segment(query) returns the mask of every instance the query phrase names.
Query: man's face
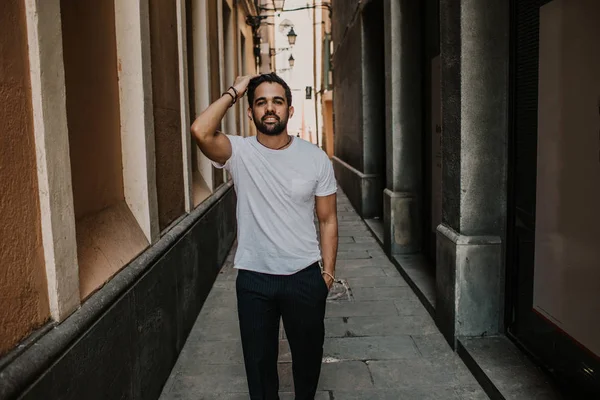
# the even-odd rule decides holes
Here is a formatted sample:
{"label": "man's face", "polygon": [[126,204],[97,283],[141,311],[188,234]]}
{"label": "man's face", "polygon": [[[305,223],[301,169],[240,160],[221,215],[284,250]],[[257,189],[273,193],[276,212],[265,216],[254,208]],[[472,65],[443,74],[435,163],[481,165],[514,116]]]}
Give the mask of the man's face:
{"label": "man's face", "polygon": [[275,136],[280,134],[286,130],[288,120],[293,114],[293,107],[289,107],[285,95],[285,90],[280,84],[276,83],[264,82],[258,86],[255,90],[253,103],[248,111],[248,115],[252,118],[258,131],[266,135]]}

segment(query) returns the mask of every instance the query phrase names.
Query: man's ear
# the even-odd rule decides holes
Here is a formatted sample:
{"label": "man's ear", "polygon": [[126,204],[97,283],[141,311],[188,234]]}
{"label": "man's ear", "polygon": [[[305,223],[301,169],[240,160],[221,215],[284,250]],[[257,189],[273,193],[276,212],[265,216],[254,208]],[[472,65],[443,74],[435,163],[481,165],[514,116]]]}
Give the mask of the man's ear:
{"label": "man's ear", "polygon": [[289,108],[289,118],[291,118],[293,116],[294,112],[294,108],[295,107],[291,106]]}
{"label": "man's ear", "polygon": [[251,121],[252,119],[252,109],[249,107],[247,111],[248,116]]}

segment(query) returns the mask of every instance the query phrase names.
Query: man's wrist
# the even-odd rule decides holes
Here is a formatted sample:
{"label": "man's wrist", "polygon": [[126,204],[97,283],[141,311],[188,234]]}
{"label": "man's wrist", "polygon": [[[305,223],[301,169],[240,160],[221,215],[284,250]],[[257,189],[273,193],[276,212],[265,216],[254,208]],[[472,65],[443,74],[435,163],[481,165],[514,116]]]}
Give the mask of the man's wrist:
{"label": "man's wrist", "polygon": [[229,89],[223,93],[222,96],[223,97],[230,99],[230,102],[229,107],[233,106],[236,102],[237,100],[236,96],[232,93],[230,89]]}
{"label": "man's wrist", "polygon": [[322,275],[330,277],[334,282],[335,280],[335,271],[330,272],[323,269],[322,271]]}
{"label": "man's wrist", "polygon": [[230,86],[228,89],[228,91],[231,91],[236,100],[240,99],[239,91],[233,86]]}

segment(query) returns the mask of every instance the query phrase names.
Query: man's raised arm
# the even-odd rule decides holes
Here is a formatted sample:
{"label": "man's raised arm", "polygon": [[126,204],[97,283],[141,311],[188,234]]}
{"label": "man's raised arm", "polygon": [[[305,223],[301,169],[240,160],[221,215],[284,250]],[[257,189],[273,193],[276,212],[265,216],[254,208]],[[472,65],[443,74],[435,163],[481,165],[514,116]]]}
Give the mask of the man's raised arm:
{"label": "man's raised arm", "polygon": [[255,76],[250,75],[237,78],[233,86],[198,116],[191,126],[191,132],[203,154],[211,160],[221,164],[225,164],[232,154],[232,149],[231,144],[225,135],[217,130],[228,109],[236,101],[243,97],[246,90],[251,79]]}

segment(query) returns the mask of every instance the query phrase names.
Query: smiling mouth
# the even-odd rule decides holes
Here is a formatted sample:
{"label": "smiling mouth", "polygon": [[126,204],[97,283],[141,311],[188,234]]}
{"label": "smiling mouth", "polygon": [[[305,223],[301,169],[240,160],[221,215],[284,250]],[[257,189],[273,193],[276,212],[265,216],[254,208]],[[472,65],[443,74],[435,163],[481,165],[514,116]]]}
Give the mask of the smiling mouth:
{"label": "smiling mouth", "polygon": [[272,122],[276,122],[280,120],[279,119],[273,116],[268,116],[270,117],[263,118],[263,122],[268,123]]}

